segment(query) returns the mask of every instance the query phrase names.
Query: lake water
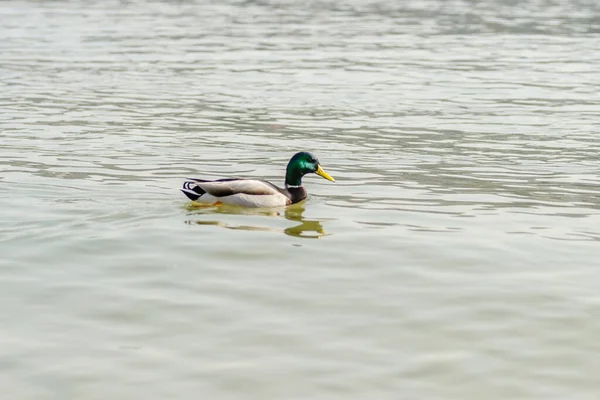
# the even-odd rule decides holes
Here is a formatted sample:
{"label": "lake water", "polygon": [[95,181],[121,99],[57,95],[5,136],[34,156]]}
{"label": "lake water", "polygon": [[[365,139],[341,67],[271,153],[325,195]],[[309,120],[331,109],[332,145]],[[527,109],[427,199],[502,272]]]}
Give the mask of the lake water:
{"label": "lake water", "polygon": [[[600,395],[600,11],[597,1],[358,1],[314,1],[45,2],[29,1],[0,2],[0,389],[4,399],[499,399],[599,399]],[[309,175],[303,181],[311,197],[304,204],[270,212],[222,208],[192,208],[178,189],[186,177],[262,177],[281,185],[287,160],[298,150],[312,150],[337,183]]]}

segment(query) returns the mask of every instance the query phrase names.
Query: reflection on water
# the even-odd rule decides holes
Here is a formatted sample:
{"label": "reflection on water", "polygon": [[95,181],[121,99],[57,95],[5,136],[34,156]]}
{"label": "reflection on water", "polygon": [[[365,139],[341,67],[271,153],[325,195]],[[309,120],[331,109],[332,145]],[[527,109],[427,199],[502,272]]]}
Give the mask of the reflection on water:
{"label": "reflection on water", "polygon": [[283,229],[253,225],[235,225],[219,220],[199,220],[193,221],[187,220],[186,224],[211,225],[234,230],[282,232],[287,235],[302,238],[309,238],[311,239],[320,238],[327,235],[324,230],[321,221],[307,219],[302,216],[306,209],[302,203],[296,204],[287,207],[283,210],[245,208],[221,204],[213,206],[201,205],[197,203],[190,203],[186,208],[194,215],[208,215],[215,216],[220,214],[231,215],[263,216],[276,217],[284,216],[288,220],[297,223],[290,227]]}
{"label": "reflection on water", "polygon": [[[600,177],[598,121],[600,70],[598,0],[408,0],[346,0],[302,2],[291,0],[154,1],[77,2],[20,0],[0,3],[0,305],[0,385],[3,399],[172,399],[201,397],[212,399],[514,399],[597,399],[600,392],[600,312]],[[313,150],[339,183],[332,185],[307,175],[308,203],[274,210],[190,206],[178,189],[185,177],[260,177],[281,184],[290,155],[301,149]]]}
{"label": "reflection on water", "polygon": [[320,221],[316,220],[309,220],[302,217],[305,210],[304,206],[301,204],[286,207],[284,214],[285,218],[291,221],[299,222],[299,224],[293,226],[285,229],[284,233],[291,236],[306,238],[319,238],[327,235],[324,231],[323,227]]}

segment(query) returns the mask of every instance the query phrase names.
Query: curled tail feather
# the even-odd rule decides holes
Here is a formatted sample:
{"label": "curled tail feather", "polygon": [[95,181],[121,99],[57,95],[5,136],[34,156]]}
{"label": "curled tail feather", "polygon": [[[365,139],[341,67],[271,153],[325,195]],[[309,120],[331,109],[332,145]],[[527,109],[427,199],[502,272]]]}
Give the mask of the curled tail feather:
{"label": "curled tail feather", "polygon": [[185,181],[182,189],[180,189],[190,200],[195,201],[199,198],[204,194],[207,192],[203,190],[203,189],[199,187],[195,181]]}

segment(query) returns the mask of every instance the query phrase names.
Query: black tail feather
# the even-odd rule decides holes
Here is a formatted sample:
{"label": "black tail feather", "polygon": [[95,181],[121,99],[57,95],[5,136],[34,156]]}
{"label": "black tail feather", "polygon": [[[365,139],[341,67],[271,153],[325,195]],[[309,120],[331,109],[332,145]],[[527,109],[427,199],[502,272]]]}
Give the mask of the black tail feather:
{"label": "black tail feather", "polygon": [[183,185],[183,189],[179,189],[191,200],[194,201],[196,200],[204,194],[206,193],[205,191],[196,184],[196,182],[190,181],[186,181]]}

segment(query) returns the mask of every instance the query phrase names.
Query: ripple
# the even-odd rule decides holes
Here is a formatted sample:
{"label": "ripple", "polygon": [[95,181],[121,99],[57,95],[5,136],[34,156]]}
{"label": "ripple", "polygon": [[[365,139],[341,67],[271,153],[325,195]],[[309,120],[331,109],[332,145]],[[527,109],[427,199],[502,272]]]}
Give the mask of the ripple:
{"label": "ripple", "polygon": [[[3,343],[8,343],[0,385],[10,399],[52,396],[98,398],[173,398],[200,393],[216,398],[396,398],[400,392],[409,398],[592,398],[598,394],[598,317],[598,274],[600,211],[597,110],[600,99],[597,4],[590,1],[529,0],[522,2],[470,1],[322,1],[310,2],[258,0],[214,2],[40,2],[25,0],[0,5],[2,19],[0,103],[0,269]],[[185,177],[260,177],[282,184],[288,158],[299,149],[313,150],[337,182],[334,186],[309,175],[303,180],[311,196],[301,207],[269,212],[223,208],[189,209],[177,189]]]}

